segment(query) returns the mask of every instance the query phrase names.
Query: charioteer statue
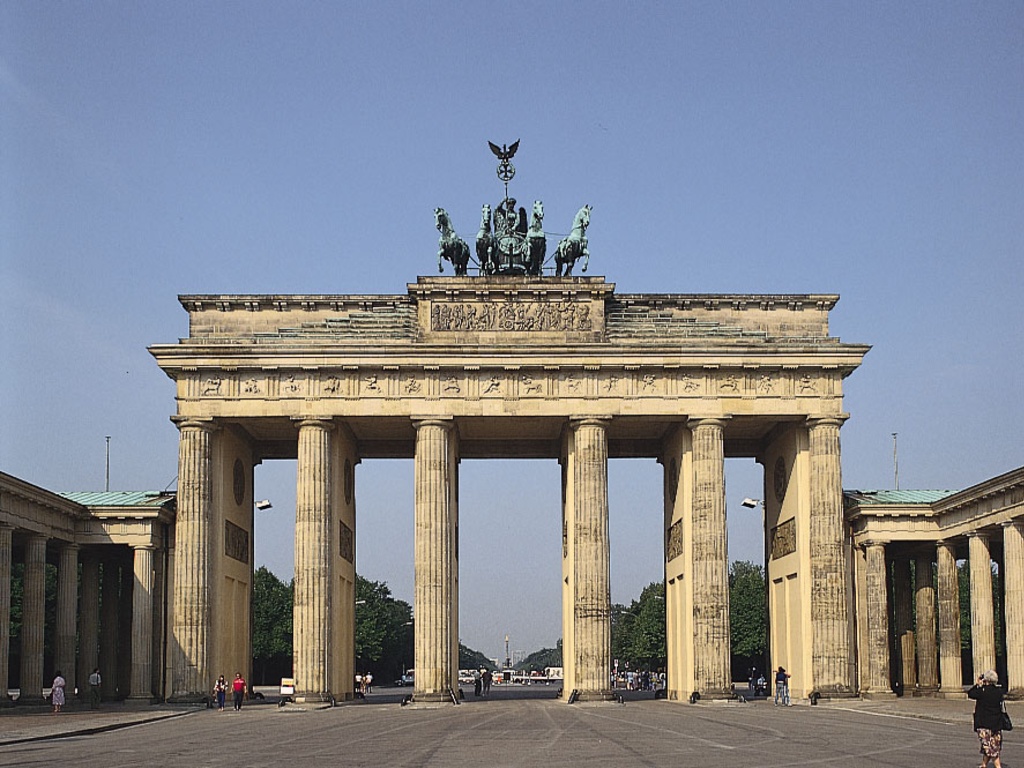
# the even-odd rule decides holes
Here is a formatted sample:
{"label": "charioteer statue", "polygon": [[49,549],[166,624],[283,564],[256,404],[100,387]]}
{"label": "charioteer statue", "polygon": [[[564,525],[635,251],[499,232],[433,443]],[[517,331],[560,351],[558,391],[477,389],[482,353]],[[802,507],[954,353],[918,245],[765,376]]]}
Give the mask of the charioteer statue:
{"label": "charioteer statue", "polygon": [[[546,238],[543,227],[544,212],[542,201],[534,201],[529,221],[525,208],[517,206],[517,200],[508,194],[508,183],[516,173],[510,161],[519,146],[518,140],[509,146],[488,142],[492,151],[499,160],[497,175],[505,184],[505,198],[492,210],[488,204],[482,205],[480,226],[476,240],[476,257],[481,275],[520,275],[541,276],[547,253]],[[560,241],[555,253],[555,276],[569,276],[575,263],[581,256],[584,261],[582,271],[586,272],[589,260],[586,230],[589,225],[591,206],[586,205],[579,210],[573,222],[571,233]],[[435,222],[441,235],[438,254],[438,268],[443,272],[442,259],[450,260],[457,276],[467,275],[470,253],[468,245],[457,235],[445,210],[438,207],[435,211]]]}

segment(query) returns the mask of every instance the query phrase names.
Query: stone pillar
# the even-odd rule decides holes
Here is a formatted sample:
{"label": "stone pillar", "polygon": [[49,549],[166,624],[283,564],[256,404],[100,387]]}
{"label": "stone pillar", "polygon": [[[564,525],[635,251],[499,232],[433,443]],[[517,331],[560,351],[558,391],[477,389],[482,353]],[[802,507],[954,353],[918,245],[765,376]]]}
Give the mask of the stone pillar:
{"label": "stone pillar", "polygon": [[572,531],[574,552],[573,571],[575,602],[572,610],[575,642],[572,663],[575,667],[575,686],[580,701],[610,699],[612,695],[610,680],[611,664],[611,637],[610,561],[607,475],[608,449],[606,429],[607,419],[584,418],[571,421],[573,458],[571,464],[573,475]]}
{"label": "stone pillar", "polygon": [[811,603],[813,686],[816,691],[824,695],[850,694],[852,690],[852,673],[848,600],[848,570],[844,555],[843,495],[840,458],[840,429],[846,417],[809,419],[810,487],[811,498],[809,526],[810,541]]}
{"label": "stone pillar", "polygon": [[939,696],[943,698],[963,698],[961,651],[959,584],[955,547],[950,541],[938,541],[937,546],[937,583],[939,638],[939,667],[940,683]]}
{"label": "stone pillar", "polygon": [[138,546],[133,548],[134,556],[134,581],[132,589],[131,666],[130,698],[148,700],[153,697],[152,686],[153,592],[153,546]]}
{"label": "stone pillar", "polygon": [[333,426],[328,420],[304,419],[299,422],[295,540],[294,621],[294,669],[296,701],[317,702],[329,699],[330,618],[331,565],[330,560],[331,525],[331,486],[330,435]]}
{"label": "stone pillar", "polygon": [[454,428],[454,421],[428,419],[414,422],[416,430],[415,465],[415,589],[414,604],[415,626],[414,651],[416,672],[413,695],[417,701],[443,701],[448,699],[457,675],[457,657],[453,659],[452,648],[457,639],[457,631],[453,619],[453,548],[454,534],[453,530],[451,444]]}
{"label": "stone pillar", "polygon": [[88,677],[99,664],[99,626],[100,604],[100,584],[99,561],[95,553],[87,549],[82,556],[79,641],[79,656],[77,668],[77,681],[80,698],[88,698]]}
{"label": "stone pillar", "polygon": [[120,609],[120,570],[115,556],[108,552],[102,567],[100,626],[99,663],[102,673],[102,699],[107,700],[118,698],[118,678],[119,656],[118,649]]}
{"label": "stone pillar", "polygon": [[19,703],[37,703],[42,702],[45,605],[45,591],[46,537],[32,533],[26,540],[25,547],[22,610],[21,645],[20,690]]}
{"label": "stone pillar", "polygon": [[0,704],[8,703],[9,677],[10,635],[11,583],[12,547],[13,528],[0,522]]}
{"label": "stone pillar", "polygon": [[694,682],[697,690],[704,698],[732,697],[727,537],[724,471],[724,420],[709,418],[689,420],[693,441],[692,551],[694,659]]}
{"label": "stone pillar", "polygon": [[996,664],[991,559],[989,547],[989,534],[976,530],[969,535],[971,626],[973,670],[972,680],[988,670],[995,669]]}
{"label": "stone pillar", "polygon": [[1005,629],[1007,664],[1007,678],[1006,683],[1008,694],[1015,699],[1024,698],[1024,520],[1014,520],[1004,524],[1003,546],[1004,558],[1004,572],[1003,576],[1004,594]]}
{"label": "stone pillar", "polygon": [[867,593],[868,648],[866,650],[868,669],[868,688],[861,693],[868,698],[893,698],[889,676],[890,672],[889,640],[888,597],[886,570],[885,544],[877,541],[870,541],[865,543],[866,565],[865,577]]}
{"label": "stone pillar", "polygon": [[893,584],[892,593],[894,605],[893,615],[894,619],[894,647],[896,659],[895,670],[897,678],[903,686],[905,693],[912,693],[916,686],[916,655],[909,559],[905,557],[893,557]]}
{"label": "stone pillar", "polygon": [[[212,424],[204,421],[182,421],[179,426],[179,458],[177,512],[175,531],[174,590],[170,645],[172,661],[169,701],[186,702],[198,701],[209,695],[208,689],[213,671],[209,668],[211,635],[210,570],[210,554],[212,499]],[[104,681],[116,671],[104,669]]]}
{"label": "stone pillar", "polygon": [[57,580],[56,649],[55,668],[61,672],[67,683],[68,696],[72,692],[77,678],[76,665],[78,599],[78,557],[79,547],[75,544],[65,544],[60,547]]}
{"label": "stone pillar", "polygon": [[934,693],[938,688],[937,648],[936,639],[936,597],[932,564],[933,558],[931,552],[918,553],[915,562],[915,596],[916,614],[917,676],[919,690],[924,693]]}

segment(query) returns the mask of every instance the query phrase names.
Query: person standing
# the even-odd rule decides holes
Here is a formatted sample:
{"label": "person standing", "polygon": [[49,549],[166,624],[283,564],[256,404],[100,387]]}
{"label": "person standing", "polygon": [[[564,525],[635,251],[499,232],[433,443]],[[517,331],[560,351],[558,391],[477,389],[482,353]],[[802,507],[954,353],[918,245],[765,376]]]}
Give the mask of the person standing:
{"label": "person standing", "polygon": [[993,670],[988,670],[980,676],[975,684],[968,692],[968,697],[975,701],[974,720],[974,728],[980,740],[980,752],[982,756],[981,768],[986,768],[991,760],[995,768],[1001,768],[1001,732],[1002,728],[1004,691],[998,684],[998,674]]}
{"label": "person standing", "polygon": [[215,683],[214,690],[214,694],[216,699],[218,711],[224,711],[225,705],[227,686],[226,680],[224,675],[220,675]]}
{"label": "person standing", "polygon": [[246,694],[246,682],[240,672],[236,672],[236,675],[232,685],[234,706],[234,711],[240,711],[242,708],[242,704]]}
{"label": "person standing", "polygon": [[779,666],[775,676],[775,692],[774,703],[777,707],[781,701],[783,706],[790,706],[789,684],[789,680],[791,676],[782,666]]}
{"label": "person standing", "polygon": [[55,714],[60,712],[65,703],[65,690],[66,682],[60,670],[57,670],[51,688],[51,703]]}
{"label": "person standing", "polygon": [[90,708],[93,709],[98,709],[100,705],[102,680],[99,667],[93,670],[88,679]]}

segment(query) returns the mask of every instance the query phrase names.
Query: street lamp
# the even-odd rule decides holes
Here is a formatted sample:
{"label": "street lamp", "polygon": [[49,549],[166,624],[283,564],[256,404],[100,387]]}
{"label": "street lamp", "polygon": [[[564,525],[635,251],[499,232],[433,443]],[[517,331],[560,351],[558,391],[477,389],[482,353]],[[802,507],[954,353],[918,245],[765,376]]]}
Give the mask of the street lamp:
{"label": "street lamp", "polygon": [[256,509],[263,511],[267,510],[272,508],[272,504],[270,500],[264,500],[256,501],[254,505]]}
{"label": "street lamp", "polygon": [[752,509],[764,505],[764,501],[760,499],[755,499],[747,497],[742,500],[741,506]]}

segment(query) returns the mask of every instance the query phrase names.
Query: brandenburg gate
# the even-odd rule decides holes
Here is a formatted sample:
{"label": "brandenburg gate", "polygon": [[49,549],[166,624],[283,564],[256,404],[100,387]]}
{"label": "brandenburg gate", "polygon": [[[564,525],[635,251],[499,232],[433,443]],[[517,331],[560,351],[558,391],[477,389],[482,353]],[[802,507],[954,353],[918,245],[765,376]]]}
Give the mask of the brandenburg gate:
{"label": "brandenburg gate", "polygon": [[670,699],[731,696],[725,458],[751,456],[763,465],[772,655],[788,659],[795,689],[830,696],[852,694],[857,690],[849,543],[844,537],[839,431],[844,421],[842,384],[869,349],[830,336],[828,320],[836,295],[619,294],[604,278],[496,274],[421,278],[398,295],[187,295],[179,298],[189,317],[188,338],[150,348],[159,365],[176,382],[176,423],[180,431],[178,502],[171,582],[168,695],[183,701],[207,695],[216,673],[250,668],[254,467],[266,459],[298,459],[295,552],[294,664],[297,698],[308,702],[351,698],[354,669],[356,466],[363,458],[414,458],[415,470],[415,701],[445,701],[457,687],[459,604],[459,463],[462,458],[548,458],[562,466],[562,576],[564,696],[593,701],[611,697],[608,460],[617,457],[654,457],[664,468],[664,554]]}

